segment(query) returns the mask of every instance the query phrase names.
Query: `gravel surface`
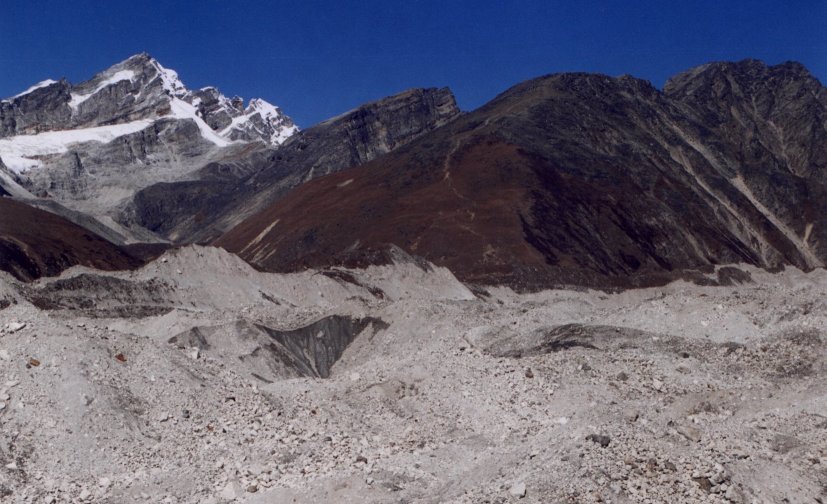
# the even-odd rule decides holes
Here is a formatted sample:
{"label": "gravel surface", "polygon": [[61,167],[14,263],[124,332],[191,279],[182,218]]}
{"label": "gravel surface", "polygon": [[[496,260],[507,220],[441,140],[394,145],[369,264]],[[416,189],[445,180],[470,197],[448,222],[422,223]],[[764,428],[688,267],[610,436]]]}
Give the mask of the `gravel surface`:
{"label": "gravel surface", "polygon": [[[521,295],[504,288],[468,289],[446,271],[401,258],[395,265],[355,271],[333,270],[284,275],[259,273],[221,249],[190,247],[169,253],[137,272],[105,273],[79,267],[29,285],[0,276],[0,366],[0,502],[335,503],[678,502],[827,502],[827,384],[824,377],[827,342],[827,271],[774,273],[746,269],[753,281],[726,287],[704,287],[684,282],[615,294],[592,291],[549,291]],[[327,378],[320,378],[325,362],[337,359]]]}

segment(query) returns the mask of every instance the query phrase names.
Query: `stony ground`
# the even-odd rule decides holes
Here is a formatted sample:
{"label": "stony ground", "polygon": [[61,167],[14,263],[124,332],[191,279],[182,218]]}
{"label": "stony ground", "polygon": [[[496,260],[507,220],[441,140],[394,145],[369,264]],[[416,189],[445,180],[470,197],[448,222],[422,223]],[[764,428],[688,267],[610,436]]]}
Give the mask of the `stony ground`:
{"label": "stony ground", "polygon": [[[0,499],[4,502],[347,503],[668,502],[799,503],[827,502],[827,383],[824,378],[827,343],[827,271],[774,273],[751,270],[752,282],[725,287],[705,287],[679,282],[665,287],[612,294],[561,290],[519,295],[502,288],[470,291],[445,270],[427,268],[402,258],[397,265],[353,272],[309,272],[293,275],[262,274],[221,250],[191,247],[167,255],[136,273],[102,273],[78,268],[31,285],[0,278]],[[297,329],[330,315],[378,319],[358,335],[325,378],[303,375],[288,358],[274,358],[270,329]]]}

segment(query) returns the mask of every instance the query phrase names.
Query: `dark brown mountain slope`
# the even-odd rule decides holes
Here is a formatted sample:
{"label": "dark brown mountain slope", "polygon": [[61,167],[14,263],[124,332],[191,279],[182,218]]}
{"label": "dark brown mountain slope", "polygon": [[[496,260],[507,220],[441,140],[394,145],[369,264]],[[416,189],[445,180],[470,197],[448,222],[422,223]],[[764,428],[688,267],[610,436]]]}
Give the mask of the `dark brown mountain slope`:
{"label": "dark brown mountain slope", "polygon": [[[751,60],[733,64],[712,64],[676,77],[663,93],[642,80],[582,74],[551,75],[515,86],[483,107],[369,164],[306,183],[260,214],[251,217],[215,242],[261,268],[278,271],[346,262],[370,262],[391,244],[450,268],[464,281],[531,287],[568,284],[602,287],[620,287],[660,283],[693,270],[709,270],[715,264],[742,262],[768,268],[789,264],[806,269],[823,265],[827,256],[827,224],[814,218],[825,209],[824,141],[825,90],[797,64],[769,67]],[[744,120],[746,110],[755,126]],[[738,90],[725,94],[726,85]]]}
{"label": "dark brown mountain slope", "polygon": [[221,163],[212,163],[201,170],[197,180],[156,184],[138,192],[125,212],[124,220],[130,220],[176,242],[203,242],[213,239],[248,217],[264,209],[289,191],[308,180],[367,162],[391,151],[454,119],[460,114],[452,94],[447,88],[437,89],[414,89],[367,104],[298,133],[278,148],[260,149]]}
{"label": "dark brown mountain slope", "polygon": [[[70,266],[83,265],[105,270],[130,269],[142,265],[143,261],[137,257],[138,253],[133,253],[112,244],[87,230],[56,215],[7,198],[0,198],[0,269],[8,272],[19,279],[27,281],[44,276],[54,276]],[[135,250],[141,254],[154,255],[151,251]]]}

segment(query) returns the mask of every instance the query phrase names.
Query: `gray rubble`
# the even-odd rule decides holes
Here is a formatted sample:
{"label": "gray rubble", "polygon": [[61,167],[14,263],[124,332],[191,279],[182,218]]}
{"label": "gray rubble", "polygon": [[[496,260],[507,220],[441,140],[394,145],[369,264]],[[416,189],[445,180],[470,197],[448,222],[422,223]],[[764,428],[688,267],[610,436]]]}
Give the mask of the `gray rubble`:
{"label": "gray rubble", "polygon": [[360,270],[325,270],[286,275],[260,273],[221,249],[190,247],[169,253],[136,272],[105,273],[80,267],[27,285],[2,274],[0,295],[13,300],[0,314],[0,494],[4,502],[162,502],[179,503],[362,502],[505,503],[511,502],[716,503],[820,502],[827,486],[827,397],[824,379],[827,338],[827,272],[820,269],[807,274],[792,269],[776,274],[751,269],[754,284],[706,288],[684,282],[615,294],[561,290],[519,295],[505,288],[475,289],[476,296],[443,268],[429,269],[401,257],[397,264]]}

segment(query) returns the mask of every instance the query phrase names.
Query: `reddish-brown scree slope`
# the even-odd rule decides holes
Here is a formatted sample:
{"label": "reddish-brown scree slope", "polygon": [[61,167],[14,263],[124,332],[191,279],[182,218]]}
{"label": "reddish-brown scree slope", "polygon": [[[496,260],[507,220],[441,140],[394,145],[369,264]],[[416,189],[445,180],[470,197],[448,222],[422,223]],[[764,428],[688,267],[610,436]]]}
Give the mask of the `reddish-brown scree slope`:
{"label": "reddish-brown scree slope", "polygon": [[262,269],[280,271],[336,264],[363,264],[383,260],[383,252],[392,244],[451,269],[461,280],[531,288],[561,284],[606,287],[621,287],[654,284],[726,263],[747,263],[767,268],[791,265],[806,269],[825,265],[827,255],[827,207],[827,92],[801,65],[791,63],[770,67],[753,60],[706,65],[672,78],[663,92],[636,78],[580,74],[553,75],[517,85],[483,107],[371,163],[312,181],[236,227],[214,242]]}
{"label": "reddish-brown scree slope", "polygon": [[30,206],[22,202],[0,197],[0,269],[10,273],[19,279],[28,281],[43,276],[54,276],[70,266],[83,265],[105,270],[129,269],[140,266],[143,262],[132,253],[57,215]]}

